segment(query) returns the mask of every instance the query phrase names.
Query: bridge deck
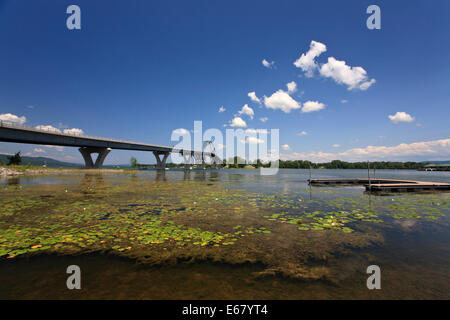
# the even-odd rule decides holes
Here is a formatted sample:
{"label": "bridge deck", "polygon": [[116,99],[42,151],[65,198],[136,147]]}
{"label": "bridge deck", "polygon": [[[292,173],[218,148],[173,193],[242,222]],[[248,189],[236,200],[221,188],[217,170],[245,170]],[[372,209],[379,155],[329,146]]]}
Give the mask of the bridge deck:
{"label": "bridge deck", "polygon": [[70,134],[20,126],[0,121],[0,141],[5,142],[9,142],[44,145],[52,145],[76,147],[106,148],[124,150],[153,151],[160,153],[182,153],[184,152],[193,154],[196,153],[214,157],[214,153],[189,150],[185,150],[168,146],[135,142],[121,140],[80,135]]}

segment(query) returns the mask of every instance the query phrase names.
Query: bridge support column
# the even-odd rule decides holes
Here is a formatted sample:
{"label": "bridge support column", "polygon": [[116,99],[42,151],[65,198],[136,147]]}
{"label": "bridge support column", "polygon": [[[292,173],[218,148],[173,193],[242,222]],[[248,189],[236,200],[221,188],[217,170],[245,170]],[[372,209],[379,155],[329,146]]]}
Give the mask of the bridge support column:
{"label": "bridge support column", "polygon": [[189,171],[190,170],[190,166],[191,158],[192,157],[191,152],[187,153],[183,153],[184,165],[184,169],[185,171]]}
{"label": "bridge support column", "polygon": [[204,170],[205,170],[206,166],[205,168],[205,160],[203,154],[202,156],[201,165],[201,169]]}
{"label": "bridge support column", "polygon": [[[169,153],[168,152],[164,153],[160,153],[156,151],[153,151],[153,153],[155,157],[157,162],[156,167],[157,170],[164,170],[165,168],[165,164],[167,159],[169,155]],[[160,158],[160,154],[164,155],[163,156],[162,159]]]}
{"label": "bridge support column", "polygon": [[[79,150],[83,157],[85,162],[85,168],[89,169],[92,168],[101,168],[106,157],[112,149],[108,148],[104,148],[86,147],[80,147]],[[97,160],[96,158],[95,164],[93,161],[91,155],[93,153],[98,153]]]}

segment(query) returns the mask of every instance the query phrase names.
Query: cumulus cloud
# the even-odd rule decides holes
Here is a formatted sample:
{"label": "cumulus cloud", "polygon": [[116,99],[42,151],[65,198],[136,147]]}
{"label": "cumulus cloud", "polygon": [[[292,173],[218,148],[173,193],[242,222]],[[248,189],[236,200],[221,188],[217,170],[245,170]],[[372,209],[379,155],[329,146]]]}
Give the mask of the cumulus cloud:
{"label": "cumulus cloud", "polygon": [[60,152],[62,152],[64,148],[63,146],[59,146],[47,145],[43,145],[44,147],[54,149]]}
{"label": "cumulus cloud", "polygon": [[257,97],[255,92],[253,91],[254,92],[249,92],[248,95],[252,101],[256,102],[260,104],[261,104],[261,100]]}
{"label": "cumulus cloud", "polygon": [[365,160],[391,161],[395,160],[399,161],[412,160],[416,161],[425,160],[442,160],[450,158],[450,139],[442,139],[440,140],[426,141],[424,142],[404,143],[394,146],[369,146],[362,148],[352,148],[340,153],[314,152],[293,153],[288,155],[283,155],[282,158],[287,159],[299,159],[308,160],[316,162],[324,162],[336,159],[347,161],[367,161]]}
{"label": "cumulus cloud", "polygon": [[36,153],[45,153],[45,150],[44,150],[40,148],[34,148],[33,152],[34,151]]}
{"label": "cumulus cloud", "polygon": [[187,129],[181,128],[177,128],[179,129],[176,129],[172,131],[172,135],[184,136],[185,135],[189,134],[189,131]]}
{"label": "cumulus cloud", "polygon": [[260,144],[264,143],[264,140],[260,139],[256,137],[250,136],[251,137],[246,137],[246,139],[245,140],[241,140],[241,143],[256,144]]}
{"label": "cumulus cloud", "polygon": [[238,113],[239,115],[243,115],[242,114],[246,115],[250,117],[250,119],[253,119],[254,113],[253,109],[248,106],[248,104],[245,104],[242,108]]}
{"label": "cumulus cloud", "polygon": [[306,77],[313,77],[314,71],[318,66],[314,59],[327,50],[325,44],[313,40],[310,44],[310,48],[308,52],[303,54],[293,63],[297,68],[301,68],[304,72]]}
{"label": "cumulus cloud", "polygon": [[364,90],[368,89],[372,84],[377,81],[374,79],[368,80],[367,74],[366,70],[361,67],[352,67],[347,65],[345,61],[341,61],[337,60],[333,57],[329,57],[328,62],[322,65],[320,69],[320,74],[325,77],[332,78],[336,83],[347,85],[349,90],[357,89]]}
{"label": "cumulus cloud", "polygon": [[286,92],[280,89],[274,93],[269,97],[264,96],[264,103],[267,108],[272,109],[279,109],[286,113],[290,113],[291,110],[300,109],[300,104],[295,100]]}
{"label": "cumulus cloud", "polygon": [[335,148],[339,148],[341,146],[338,144],[333,144],[332,146]]}
{"label": "cumulus cloud", "polygon": [[245,121],[240,117],[237,117],[233,118],[230,124],[231,127],[246,127],[247,125]]}
{"label": "cumulus cloud", "polygon": [[317,111],[321,110],[325,108],[325,104],[321,103],[317,101],[308,101],[304,103],[301,111],[304,113],[314,112]]}
{"label": "cumulus cloud", "polygon": [[26,121],[26,117],[24,116],[18,116],[10,113],[6,113],[4,114],[0,114],[0,121],[4,121],[9,122],[16,124],[23,125]]}
{"label": "cumulus cloud", "polygon": [[268,134],[268,130],[266,129],[256,129],[248,128],[250,129],[246,129],[245,132],[247,134]]}
{"label": "cumulus cloud", "polygon": [[392,122],[396,124],[400,122],[413,122],[415,118],[405,112],[396,112],[396,114],[394,115],[389,115],[388,117]]}
{"label": "cumulus cloud", "polygon": [[79,135],[83,135],[84,133],[85,132],[81,129],[77,128],[74,128],[70,129],[64,129],[63,132],[64,134]]}
{"label": "cumulus cloud", "polygon": [[284,151],[290,150],[290,146],[288,144],[284,144],[281,146],[283,150],[286,150]]}
{"label": "cumulus cloud", "polygon": [[262,117],[261,116],[260,121],[264,123],[268,121],[268,117]]}
{"label": "cumulus cloud", "polygon": [[289,93],[293,93],[293,92],[297,91],[297,84],[293,81],[290,82],[285,85],[287,86],[288,90]]}
{"label": "cumulus cloud", "polygon": [[45,131],[57,133],[61,133],[75,135],[83,135],[84,133],[82,129],[76,128],[68,129],[64,129],[62,132],[61,130],[50,125],[39,125],[34,127],[36,128],[36,129]]}
{"label": "cumulus cloud", "polygon": [[342,103],[344,104],[348,102],[348,100],[344,99],[342,99],[341,102]]}
{"label": "cumulus cloud", "polygon": [[262,62],[263,66],[267,68],[271,68],[274,64],[275,63],[274,61],[270,62],[265,59],[263,59]]}
{"label": "cumulus cloud", "polygon": [[219,113],[225,112],[226,111],[226,107],[225,109],[222,105],[219,109]]}
{"label": "cumulus cloud", "polygon": [[39,125],[34,127],[37,128],[35,129],[46,131],[58,133],[61,133],[61,130],[50,125]]}
{"label": "cumulus cloud", "polygon": [[297,135],[302,136],[304,136],[308,134],[306,131],[302,131],[298,133],[297,134]]}

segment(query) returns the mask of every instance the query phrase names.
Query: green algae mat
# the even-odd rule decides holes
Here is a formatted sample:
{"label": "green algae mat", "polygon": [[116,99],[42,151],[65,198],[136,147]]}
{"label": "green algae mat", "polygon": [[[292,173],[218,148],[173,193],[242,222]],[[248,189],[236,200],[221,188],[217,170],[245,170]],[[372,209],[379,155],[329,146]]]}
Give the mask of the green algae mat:
{"label": "green algae mat", "polygon": [[143,264],[164,266],[201,261],[211,261],[229,264],[262,263],[266,268],[256,276],[281,274],[289,277],[306,279],[333,278],[333,268],[316,262],[351,254],[352,250],[359,250],[384,244],[384,231],[391,229],[423,228],[431,225],[437,228],[448,228],[447,214],[450,210],[450,194],[444,193],[383,195],[374,197],[361,193],[344,193],[332,188],[314,188],[314,200],[308,198],[308,189],[293,193],[263,193],[235,187],[233,183],[198,179],[156,179],[152,174],[83,174],[46,177],[37,177],[38,183],[20,184],[4,184],[0,186],[0,259],[16,259],[39,254],[77,255],[98,252],[126,257]]}

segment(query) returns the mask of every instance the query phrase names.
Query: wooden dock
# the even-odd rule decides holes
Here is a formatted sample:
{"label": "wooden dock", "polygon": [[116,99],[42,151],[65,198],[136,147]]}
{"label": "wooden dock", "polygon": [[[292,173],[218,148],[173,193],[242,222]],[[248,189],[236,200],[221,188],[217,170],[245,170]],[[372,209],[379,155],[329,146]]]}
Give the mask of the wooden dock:
{"label": "wooden dock", "polygon": [[334,184],[357,184],[364,185],[367,191],[389,191],[394,192],[399,191],[404,191],[408,192],[410,191],[433,190],[450,190],[450,183],[431,182],[415,181],[407,180],[385,179],[366,179],[351,178],[349,179],[308,179],[309,184],[313,185]]}

